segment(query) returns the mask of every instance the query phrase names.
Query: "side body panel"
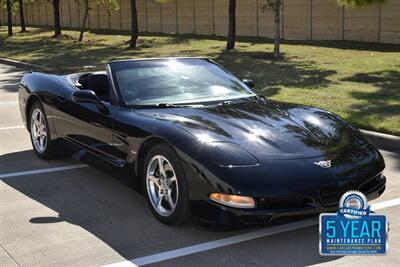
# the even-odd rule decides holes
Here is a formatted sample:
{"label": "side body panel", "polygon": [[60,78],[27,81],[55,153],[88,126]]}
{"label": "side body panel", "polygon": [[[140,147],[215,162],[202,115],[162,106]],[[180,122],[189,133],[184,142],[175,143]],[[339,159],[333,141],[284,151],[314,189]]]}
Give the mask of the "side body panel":
{"label": "side body panel", "polygon": [[54,103],[55,109],[53,113],[53,120],[58,133],[62,137],[97,154],[102,157],[112,162],[117,162],[114,151],[112,130],[114,118],[118,109],[118,108],[108,103],[104,103],[110,113],[106,114],[102,113],[93,103],[77,103],[71,99],[74,89],[67,88],[63,96],[56,98]]}

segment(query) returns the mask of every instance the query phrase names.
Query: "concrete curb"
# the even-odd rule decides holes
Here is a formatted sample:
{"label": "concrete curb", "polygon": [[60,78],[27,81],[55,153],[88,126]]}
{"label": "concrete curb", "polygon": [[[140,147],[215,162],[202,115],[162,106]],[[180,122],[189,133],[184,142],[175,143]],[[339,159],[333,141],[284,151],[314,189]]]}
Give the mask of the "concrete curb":
{"label": "concrete curb", "polygon": [[23,68],[31,70],[45,71],[49,71],[50,69],[46,67],[38,65],[28,63],[14,60],[5,58],[0,58],[0,63],[3,64],[14,66],[19,68]]}
{"label": "concrete curb", "polygon": [[365,130],[360,129],[360,130],[364,135],[367,138],[377,147],[381,149],[397,153],[400,153],[400,137],[371,131]]}

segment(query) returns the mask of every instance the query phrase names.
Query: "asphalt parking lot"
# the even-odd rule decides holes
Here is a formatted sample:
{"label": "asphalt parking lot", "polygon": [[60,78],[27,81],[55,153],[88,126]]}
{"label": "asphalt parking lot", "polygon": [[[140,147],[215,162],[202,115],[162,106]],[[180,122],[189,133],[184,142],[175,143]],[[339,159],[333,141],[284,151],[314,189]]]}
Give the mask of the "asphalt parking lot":
{"label": "asphalt parking lot", "polygon": [[44,161],[37,158],[32,151],[27,130],[23,127],[19,112],[17,98],[17,84],[24,71],[0,64],[0,266],[101,266],[105,265],[120,266],[152,265],[157,266],[334,266],[400,266],[400,176],[400,155],[382,150],[386,163],[387,189],[381,198],[372,202],[378,213],[387,215],[390,224],[389,249],[387,256],[371,256],[321,257],[318,252],[318,225],[315,218],[298,220],[293,219],[268,226],[226,230],[201,229],[192,225],[181,227],[170,227],[160,224],[150,213],[143,198],[126,179],[126,174],[92,161],[83,159],[81,154],[64,160]]}

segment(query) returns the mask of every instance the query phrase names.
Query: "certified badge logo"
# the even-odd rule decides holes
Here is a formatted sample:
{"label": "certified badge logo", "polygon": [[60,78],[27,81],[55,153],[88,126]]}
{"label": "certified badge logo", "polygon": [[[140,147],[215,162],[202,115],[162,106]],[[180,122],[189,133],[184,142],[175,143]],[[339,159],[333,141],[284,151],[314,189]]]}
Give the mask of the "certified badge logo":
{"label": "certified badge logo", "polygon": [[341,197],[337,213],[326,213],[320,215],[320,255],[357,255],[386,254],[387,246],[387,238],[388,224],[385,216],[375,214],[370,211],[370,207],[364,194],[358,191],[348,191]]}
{"label": "certified badge logo", "polygon": [[338,214],[339,216],[343,216],[349,219],[356,219],[370,214],[370,206],[367,207],[367,200],[364,194],[358,191],[347,191],[341,198],[339,202],[339,207]]}

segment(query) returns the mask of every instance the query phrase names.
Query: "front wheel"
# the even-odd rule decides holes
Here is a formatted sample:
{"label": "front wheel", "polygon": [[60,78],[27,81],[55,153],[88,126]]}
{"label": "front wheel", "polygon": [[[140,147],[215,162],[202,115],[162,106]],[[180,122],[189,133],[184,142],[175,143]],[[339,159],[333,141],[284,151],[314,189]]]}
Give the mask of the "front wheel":
{"label": "front wheel", "polygon": [[163,223],[169,225],[181,225],[187,223],[190,217],[189,202],[188,198],[186,178],[182,167],[178,157],[173,149],[166,144],[160,144],[153,147],[147,154],[143,170],[144,184],[147,202],[154,216]]}

